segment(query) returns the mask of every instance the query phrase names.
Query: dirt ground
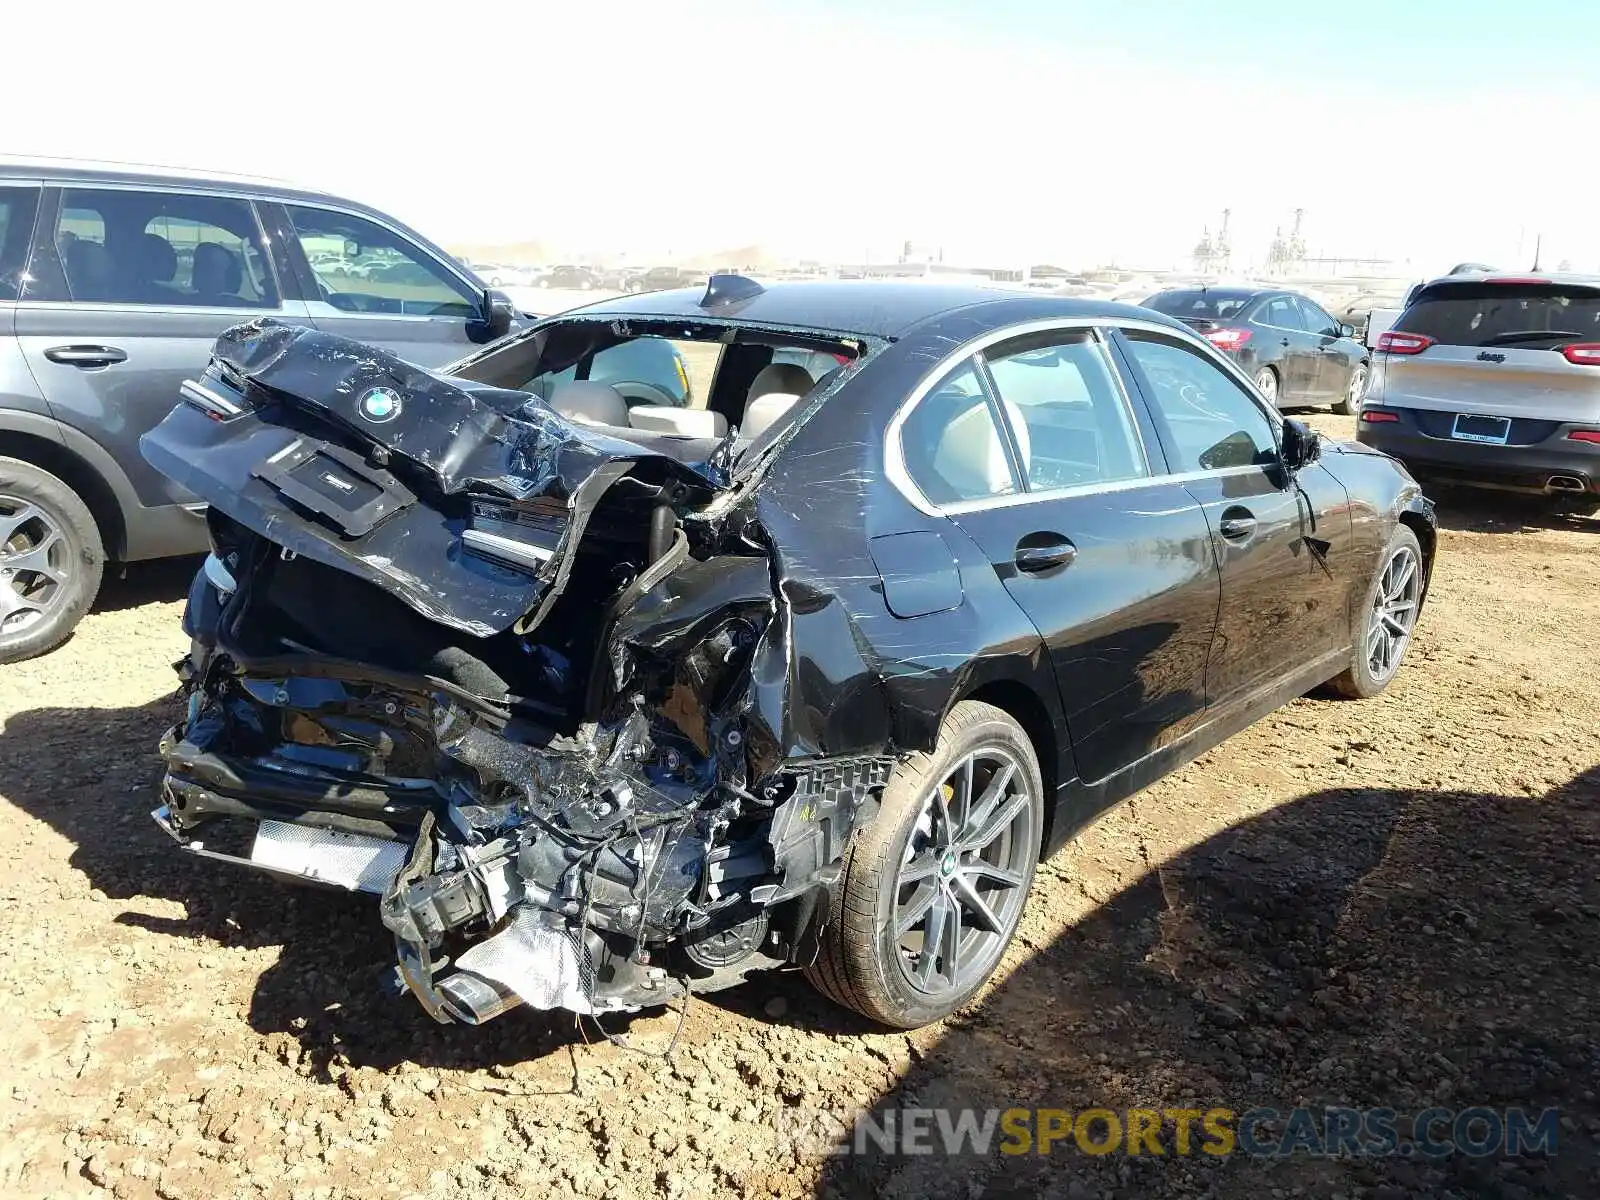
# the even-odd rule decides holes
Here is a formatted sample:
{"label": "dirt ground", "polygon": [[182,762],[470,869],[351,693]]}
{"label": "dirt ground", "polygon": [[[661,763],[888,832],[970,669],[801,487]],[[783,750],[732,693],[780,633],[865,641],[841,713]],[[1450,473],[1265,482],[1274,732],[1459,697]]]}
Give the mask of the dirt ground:
{"label": "dirt ground", "polygon": [[[677,1017],[652,1013],[611,1025],[627,1049],[566,1018],[519,1010],[481,1030],[435,1027],[409,998],[386,991],[394,958],[371,899],[299,889],[182,855],[150,821],[158,734],[178,715],[171,664],[184,650],[178,620],[190,564],[150,567],[114,584],[71,642],[46,659],[0,669],[0,986],[0,1194],[143,1197],[754,1196],[1372,1197],[1600,1195],[1600,884],[1600,730],[1594,654],[1600,619],[1600,523],[1555,517],[1534,506],[1447,496],[1434,594],[1399,680],[1375,702],[1300,699],[1110,814],[1043,866],[1023,927],[996,982],[955,1019],[908,1036],[866,1027],[786,973],[691,1003],[673,1057],[660,1061]],[[1047,1157],[832,1156],[779,1136],[779,1122],[816,1109],[885,1113],[895,1106],[1291,1108],[1295,1105],[1559,1107],[1558,1149],[1550,1158],[1344,1159],[1088,1155],[1066,1144]]]}

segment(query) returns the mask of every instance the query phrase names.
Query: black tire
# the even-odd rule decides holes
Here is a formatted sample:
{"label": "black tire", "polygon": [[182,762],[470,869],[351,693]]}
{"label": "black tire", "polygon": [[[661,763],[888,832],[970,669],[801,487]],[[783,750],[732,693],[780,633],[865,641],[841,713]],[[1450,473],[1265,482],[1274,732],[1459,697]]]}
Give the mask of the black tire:
{"label": "black tire", "polygon": [[[1005,712],[984,702],[964,701],[955,706],[945,721],[934,752],[911,755],[896,768],[884,790],[877,816],[855,833],[844,856],[840,877],[830,892],[814,961],[804,969],[809,982],[830,999],[888,1026],[910,1030],[943,1018],[971,999],[992,974],[1017,927],[1038,859],[1043,822],[1043,787],[1035,750],[1021,727]],[[957,948],[952,965],[940,949],[932,992],[915,985],[903,940],[925,936],[924,931],[895,932],[904,890],[910,888],[913,901],[921,893],[922,883],[901,883],[901,872],[914,866],[909,854],[915,839],[933,839],[939,819],[933,806],[956,768],[970,757],[986,753],[1011,764],[1010,785],[1003,779],[990,811],[996,825],[1014,809],[1012,823],[983,847],[1004,860],[1004,871],[1015,880],[982,894],[999,929],[981,930],[970,909],[955,922]],[[940,863],[938,871],[922,877],[935,896],[953,896],[959,880],[973,878],[958,868],[952,876],[945,869],[952,860],[961,868],[962,854],[928,849]],[[998,769],[967,784],[969,810],[983,811],[979,782],[989,786],[1003,773]],[[951,965],[949,987],[938,987],[944,966]],[[944,802],[959,799],[959,783]],[[964,951],[971,951],[971,961],[962,966]],[[962,936],[973,939],[963,950]],[[963,913],[957,901],[950,911]]]}
{"label": "black tire", "polygon": [[1359,406],[1359,400],[1356,395],[1357,385],[1356,381],[1359,376],[1363,392],[1369,368],[1367,363],[1360,363],[1353,371],[1345,393],[1332,405],[1332,411],[1338,415],[1354,416]]}
{"label": "black tire", "polygon": [[[80,497],[61,479],[29,463],[0,456],[0,530],[8,539],[0,545],[0,663],[13,663],[45,653],[65,640],[89,609],[98,593],[104,566],[104,549],[96,521]],[[40,531],[53,529],[59,538],[60,553],[48,555],[63,571],[64,579],[52,581],[39,573],[5,565],[18,562],[31,541],[45,541]],[[39,604],[39,609],[5,612],[25,587],[27,599]],[[40,515],[13,528],[9,524],[22,510],[17,504],[31,505]]]}
{"label": "black tire", "polygon": [[[1423,597],[1423,575],[1425,564],[1417,537],[1408,526],[1399,525],[1380,558],[1355,622],[1351,664],[1344,672],[1329,682],[1328,687],[1334,694],[1351,699],[1368,699],[1380,694],[1392,681],[1403,660]],[[1401,552],[1410,553],[1417,574],[1414,603],[1406,636],[1393,663],[1385,673],[1374,668],[1369,640],[1369,630],[1380,592],[1390,566]]]}

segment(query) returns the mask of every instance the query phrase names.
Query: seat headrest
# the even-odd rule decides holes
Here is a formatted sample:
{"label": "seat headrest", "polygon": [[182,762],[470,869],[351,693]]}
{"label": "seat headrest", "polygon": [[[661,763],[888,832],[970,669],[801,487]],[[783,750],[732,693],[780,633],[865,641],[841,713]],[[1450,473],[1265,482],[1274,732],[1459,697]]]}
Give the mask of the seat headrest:
{"label": "seat headrest", "polygon": [[782,419],[787,413],[799,403],[801,396],[793,393],[770,392],[749,402],[746,406],[743,420],[739,432],[742,437],[753,441]]}
{"label": "seat headrest", "polygon": [[572,381],[556,385],[547,403],[560,415],[578,423],[626,428],[629,424],[627,405],[620,392],[612,385],[596,381]]}
{"label": "seat headrest", "polygon": [[722,414],[709,410],[673,406],[635,405],[628,410],[629,425],[634,429],[695,438],[721,438],[727,434],[727,420]]}
{"label": "seat headrest", "polygon": [[761,369],[754,378],[747,393],[746,406],[770,393],[784,393],[801,397],[812,389],[813,381],[810,375],[804,368],[792,363],[773,363]]}
{"label": "seat headrest", "polygon": [[948,424],[940,435],[932,460],[933,469],[958,497],[968,499],[1008,494],[1012,491],[1011,472],[1000,435],[984,402],[979,399]]}
{"label": "seat headrest", "polygon": [[165,283],[171,281],[177,270],[177,258],[175,250],[167,239],[157,234],[146,232],[139,235],[133,242],[131,264],[133,278],[140,282],[155,283]]}
{"label": "seat headrest", "polygon": [[239,256],[221,244],[207,241],[198,243],[194,251],[191,280],[193,290],[200,294],[237,294],[242,282],[242,266]]}

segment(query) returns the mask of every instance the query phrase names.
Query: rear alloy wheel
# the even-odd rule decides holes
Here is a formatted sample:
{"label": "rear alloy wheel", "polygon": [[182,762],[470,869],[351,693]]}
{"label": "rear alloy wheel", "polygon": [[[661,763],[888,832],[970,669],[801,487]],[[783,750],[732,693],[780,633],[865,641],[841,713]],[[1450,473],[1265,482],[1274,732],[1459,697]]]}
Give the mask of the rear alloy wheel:
{"label": "rear alloy wheel", "polygon": [[94,519],[80,498],[61,479],[28,463],[0,457],[0,663],[15,662],[44,653],[65,639],[88,609],[98,591],[103,568],[103,547]]}
{"label": "rear alloy wheel", "polygon": [[1357,412],[1364,397],[1367,381],[1368,369],[1366,364],[1358,364],[1351,373],[1347,389],[1342,399],[1334,404],[1333,411],[1341,415],[1351,416]]}
{"label": "rear alloy wheel", "polygon": [[1261,367],[1254,376],[1254,383],[1258,390],[1267,401],[1275,407],[1278,403],[1278,377],[1275,371],[1270,367]]}
{"label": "rear alloy wheel", "polygon": [[1391,540],[1369,590],[1362,626],[1358,630],[1350,668],[1329,684],[1336,693],[1351,698],[1370,698],[1382,692],[1396,675],[1411,640],[1423,595],[1424,565],[1418,539],[1408,527],[1399,526]]}
{"label": "rear alloy wheel", "polygon": [[886,1025],[912,1029],[942,1018],[969,1000],[992,974],[1017,928],[1037,862],[1043,825],[1043,787],[1032,743],[1010,715],[990,705],[966,700],[951,710],[933,753],[914,755],[897,768],[885,789],[877,816],[852,838],[819,940],[818,959],[805,969],[811,982],[834,1000]]}

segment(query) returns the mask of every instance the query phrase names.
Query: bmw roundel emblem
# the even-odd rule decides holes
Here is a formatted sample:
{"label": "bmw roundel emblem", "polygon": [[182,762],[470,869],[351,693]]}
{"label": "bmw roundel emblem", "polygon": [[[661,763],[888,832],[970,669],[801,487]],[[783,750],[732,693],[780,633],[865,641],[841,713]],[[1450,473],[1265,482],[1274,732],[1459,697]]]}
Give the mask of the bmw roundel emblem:
{"label": "bmw roundel emblem", "polygon": [[364,392],[359,401],[359,410],[362,417],[377,424],[392,420],[398,416],[402,409],[402,399],[398,393],[388,387],[374,387]]}

